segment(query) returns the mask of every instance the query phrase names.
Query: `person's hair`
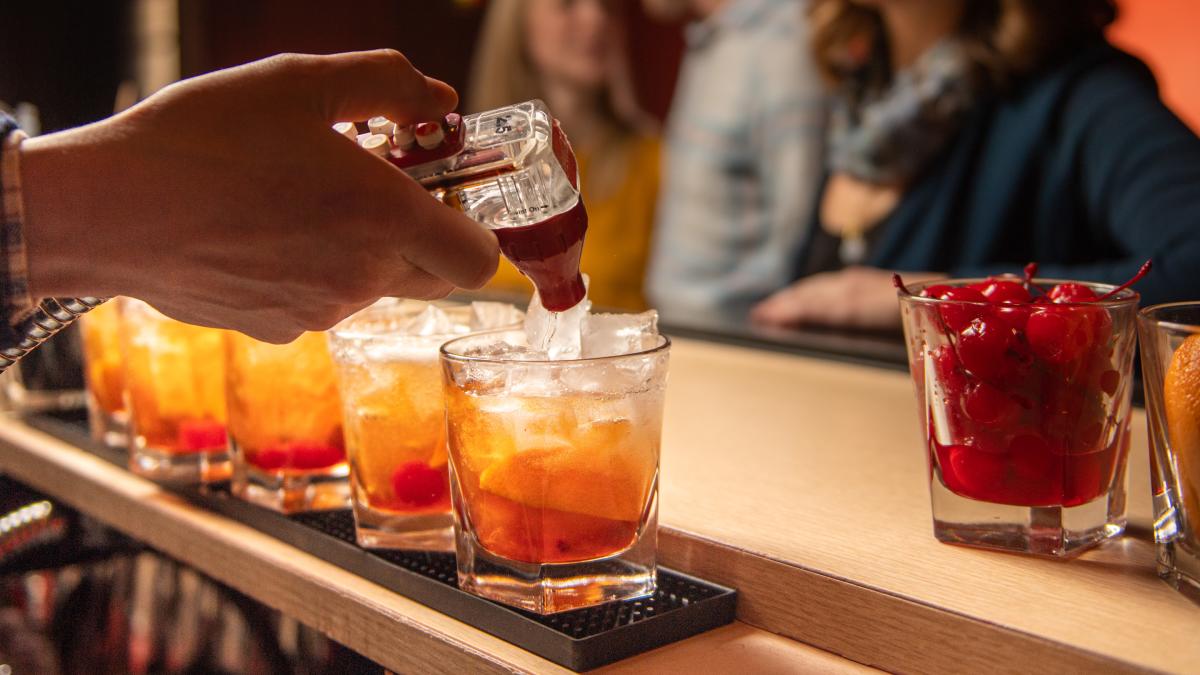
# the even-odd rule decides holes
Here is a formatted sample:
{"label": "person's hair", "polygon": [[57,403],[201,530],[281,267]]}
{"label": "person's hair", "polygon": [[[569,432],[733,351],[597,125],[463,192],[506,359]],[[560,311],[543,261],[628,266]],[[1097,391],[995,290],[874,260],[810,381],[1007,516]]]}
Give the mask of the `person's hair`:
{"label": "person's hair", "polygon": [[[467,112],[478,112],[543,97],[538,74],[526,50],[529,0],[488,0],[486,14],[473,58],[465,107]],[[591,148],[591,176],[583,177],[585,183],[601,194],[613,187],[622,174],[626,140],[656,131],[653,121],[637,104],[630,72],[622,51],[618,56],[620,66],[597,98],[609,138],[598,148]],[[617,44],[617,50],[624,49],[624,44]]]}
{"label": "person's hair", "polygon": [[[1004,89],[1023,76],[1041,68],[1081,41],[1101,35],[1103,28],[1116,18],[1116,8],[1112,0],[964,0],[964,12],[958,32],[968,48],[979,76],[992,87]],[[838,85],[864,67],[868,61],[887,57],[886,34],[880,13],[875,9],[847,0],[815,0],[810,9],[813,52],[820,72],[831,85]]]}

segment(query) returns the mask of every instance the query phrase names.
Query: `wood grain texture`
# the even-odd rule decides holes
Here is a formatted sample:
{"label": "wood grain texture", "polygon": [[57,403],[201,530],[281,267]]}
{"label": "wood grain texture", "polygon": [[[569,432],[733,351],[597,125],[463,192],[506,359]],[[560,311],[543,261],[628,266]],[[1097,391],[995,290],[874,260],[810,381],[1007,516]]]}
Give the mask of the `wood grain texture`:
{"label": "wood grain texture", "polygon": [[[193,505],[121,469],[11,419],[0,419],[0,471],[23,481],[282,612],[318,630],[393,671],[408,674],[460,672],[481,673],[570,673],[561,667],[243,525]],[[667,646],[625,662],[593,672],[704,672],[710,663],[742,663],[744,673],[863,673],[862,667],[833,654],[739,623]]]}
{"label": "wood grain texture", "polygon": [[[970,662],[972,672],[1006,672],[1044,662],[1059,670],[1091,669],[1189,671],[1200,661],[1200,610],[1154,577],[1152,544],[1131,536],[1068,563],[947,546],[933,539],[926,470],[911,381],[902,373],[680,339],[673,350],[665,426],[661,491],[664,564],[736,586],[740,593],[740,619],[861,662],[889,669],[920,671],[952,669]],[[1144,536],[1150,506],[1144,414],[1136,413],[1130,508]]]}

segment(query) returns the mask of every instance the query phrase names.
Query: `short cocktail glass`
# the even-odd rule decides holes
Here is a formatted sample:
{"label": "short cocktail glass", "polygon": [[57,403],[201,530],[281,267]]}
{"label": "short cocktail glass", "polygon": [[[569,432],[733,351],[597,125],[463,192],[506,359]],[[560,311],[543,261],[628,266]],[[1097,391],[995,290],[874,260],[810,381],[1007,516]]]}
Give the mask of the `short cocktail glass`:
{"label": "short cocktail glass", "polygon": [[120,313],[118,300],[112,300],[99,306],[80,318],[80,322],[85,370],[89,424],[94,439],[112,447],[126,447],[128,443],[128,418],[124,398],[124,368],[120,345]]}
{"label": "short cocktail glass", "polygon": [[[438,349],[444,342],[470,332],[472,308],[466,305],[436,307],[425,303],[398,303],[370,308],[347,319],[329,332],[330,347],[337,367],[344,410],[345,432],[357,541],[363,547],[452,551],[453,539],[447,464],[445,409]],[[516,308],[501,304],[510,324],[518,323],[522,314]]]}
{"label": "short cocktail glass", "polygon": [[344,449],[341,407],[334,368],[324,333],[310,332],[285,345],[268,344],[235,332],[229,335],[227,354],[230,445],[233,457],[233,491],[238,497],[285,513],[343,508],[349,505],[348,472]]}
{"label": "short cocktail glass", "polygon": [[648,595],[655,589],[656,571],[657,473],[670,340],[658,335],[648,336],[652,344],[631,354],[586,359],[550,361],[527,350],[523,330],[491,331],[454,340],[442,346],[459,587],[527,611],[550,613]]}
{"label": "short cocktail glass", "polygon": [[159,480],[172,481],[220,481],[228,478],[230,470],[225,428],[226,414],[224,352],[225,331],[195,326],[168,318],[141,301],[123,297],[120,301],[120,328],[125,377],[126,406],[129,412],[130,468],[136,473]]}
{"label": "short cocktail glass", "polygon": [[[944,542],[1054,557],[1070,557],[1124,531],[1125,521],[1128,452],[1137,293],[1125,289],[1107,301],[1050,303],[997,304],[918,296],[930,283],[909,285],[913,295],[901,293],[901,308],[928,462],[935,537]],[[940,286],[959,287],[980,284],[981,279],[938,281]],[[1080,284],[1099,297],[1113,287],[1095,284]],[[1052,280],[1037,280],[1045,287],[1056,283]]]}
{"label": "short cocktail glass", "polygon": [[1200,602],[1200,303],[1179,303],[1143,308],[1138,317],[1151,449],[1151,478],[1155,516],[1155,533],[1158,575],[1195,602]]}

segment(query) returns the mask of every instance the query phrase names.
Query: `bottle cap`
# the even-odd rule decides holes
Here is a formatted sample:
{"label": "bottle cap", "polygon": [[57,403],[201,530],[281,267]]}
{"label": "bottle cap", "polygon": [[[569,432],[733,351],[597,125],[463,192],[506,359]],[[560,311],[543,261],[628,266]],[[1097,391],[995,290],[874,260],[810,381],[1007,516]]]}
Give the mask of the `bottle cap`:
{"label": "bottle cap", "polygon": [[391,136],[396,125],[386,117],[380,116],[369,118],[367,125],[372,134],[381,134],[387,136]]}
{"label": "bottle cap", "polygon": [[361,146],[373,154],[382,157],[386,155],[389,149],[388,137],[381,134],[370,134],[361,142]]}
{"label": "bottle cap", "polygon": [[333,129],[338,133],[346,137],[351,140],[357,140],[357,130],[355,124],[352,122],[338,122],[333,125]]}
{"label": "bottle cap", "polygon": [[444,133],[440,125],[434,122],[424,122],[416,125],[415,134],[418,145],[425,149],[432,149],[441,144],[444,139]]}
{"label": "bottle cap", "polygon": [[411,149],[415,143],[415,138],[414,129],[412,125],[406,126],[396,126],[394,130],[394,141],[397,146],[406,150]]}

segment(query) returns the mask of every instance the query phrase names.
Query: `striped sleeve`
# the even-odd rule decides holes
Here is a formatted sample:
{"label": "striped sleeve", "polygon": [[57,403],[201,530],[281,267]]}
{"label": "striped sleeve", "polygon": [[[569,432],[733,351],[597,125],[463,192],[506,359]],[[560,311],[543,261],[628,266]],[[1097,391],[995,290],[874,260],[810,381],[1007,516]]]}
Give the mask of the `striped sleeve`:
{"label": "striped sleeve", "polygon": [[27,260],[22,229],[23,221],[18,148],[24,136],[11,118],[0,114],[0,184],[2,191],[0,198],[0,348],[15,345],[20,339],[15,327],[25,321],[33,312],[35,305],[29,293],[27,271]]}

